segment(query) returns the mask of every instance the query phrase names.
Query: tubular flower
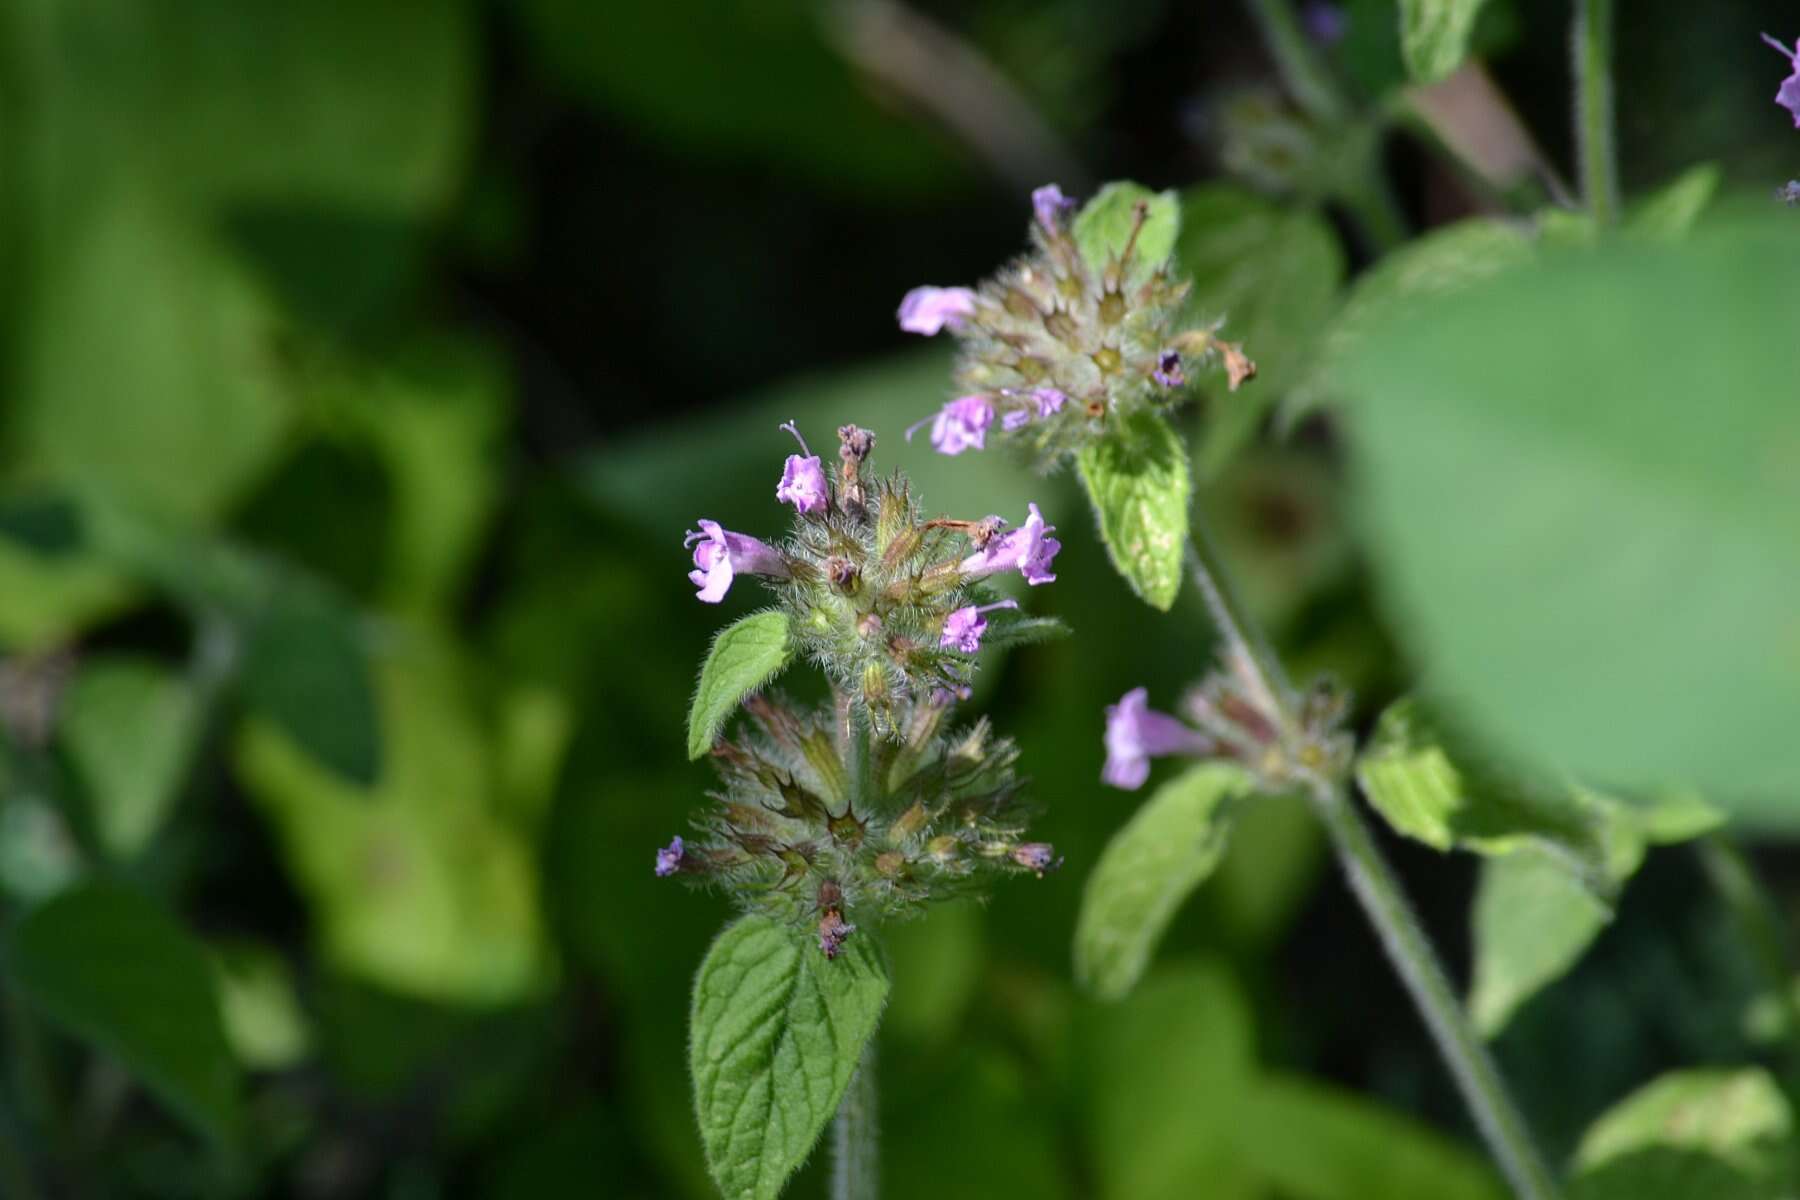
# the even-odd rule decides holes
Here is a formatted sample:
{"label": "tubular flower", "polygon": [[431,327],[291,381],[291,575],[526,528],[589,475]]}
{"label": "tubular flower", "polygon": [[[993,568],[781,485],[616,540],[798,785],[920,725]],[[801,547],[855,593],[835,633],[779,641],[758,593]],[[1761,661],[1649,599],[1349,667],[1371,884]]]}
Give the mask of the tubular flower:
{"label": "tubular flower", "polygon": [[900,327],[903,331],[929,336],[935,335],[947,325],[954,330],[975,311],[975,293],[966,287],[950,287],[920,286],[909,291],[903,298],[897,314]]}
{"label": "tubular flower", "polygon": [[722,600],[738,572],[785,579],[789,573],[789,566],[779,551],[756,538],[722,529],[717,522],[703,519],[698,522],[699,529],[689,531],[684,538],[684,548],[692,547],[695,570],[689,572],[689,579],[699,590],[697,598],[706,603],[717,603]]}
{"label": "tubular flower", "polygon": [[1796,128],[1800,128],[1800,41],[1792,49],[1765,33],[1760,36],[1764,42],[1790,59],[1790,74],[1781,84],[1774,99],[1778,105],[1787,109],[1793,117]]}

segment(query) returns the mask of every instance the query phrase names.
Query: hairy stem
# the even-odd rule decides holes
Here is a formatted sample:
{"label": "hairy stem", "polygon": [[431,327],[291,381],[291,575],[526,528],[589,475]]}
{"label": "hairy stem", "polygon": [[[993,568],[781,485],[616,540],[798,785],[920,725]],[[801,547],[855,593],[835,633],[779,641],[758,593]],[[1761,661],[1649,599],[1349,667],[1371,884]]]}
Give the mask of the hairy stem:
{"label": "hairy stem", "polygon": [[1714,833],[1695,843],[1702,868],[1735,919],[1766,986],[1775,998],[1787,1045],[1787,1089],[1791,1095],[1800,1094],[1800,995],[1796,995],[1790,943],[1779,909],[1758,878],[1753,865],[1741,848],[1723,834]]}
{"label": "hairy stem", "polygon": [[866,1044],[834,1119],[832,1128],[833,1162],[830,1191],[831,1200],[877,1200],[879,1192],[879,1139],[878,1135],[875,1046],[873,1038]]}
{"label": "hairy stem", "polygon": [[1614,100],[1612,70],[1614,17],[1612,0],[1577,0],[1572,33],[1572,51],[1576,84],[1577,139],[1580,173],[1585,202],[1595,222],[1603,226],[1616,221],[1619,205],[1616,153],[1614,141]]}
{"label": "hairy stem", "polygon": [[[1425,1022],[1491,1152],[1522,1200],[1553,1200],[1558,1190],[1496,1065],[1473,1028],[1461,1002],[1399,883],[1340,779],[1313,778],[1308,792],[1355,894]],[[1192,572],[1227,651],[1278,725],[1284,742],[1299,728],[1294,695],[1277,657],[1241,603],[1197,512],[1191,546]]]}

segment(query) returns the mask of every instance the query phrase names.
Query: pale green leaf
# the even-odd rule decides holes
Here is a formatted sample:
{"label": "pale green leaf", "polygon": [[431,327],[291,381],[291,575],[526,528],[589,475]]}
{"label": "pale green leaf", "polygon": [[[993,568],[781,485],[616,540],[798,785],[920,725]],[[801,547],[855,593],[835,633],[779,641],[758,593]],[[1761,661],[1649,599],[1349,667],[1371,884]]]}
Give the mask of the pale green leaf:
{"label": "pale green leaf", "polygon": [[312,1030],[299,1002],[291,969],[279,953],[270,947],[254,941],[232,941],[214,946],[212,958],[220,993],[225,1035],[237,1059],[251,1070],[282,1070],[295,1066],[311,1052]]}
{"label": "pale green leaf", "polygon": [[1613,912],[1561,864],[1540,851],[1528,850],[1484,861],[1472,911],[1473,973],[1468,1005],[1479,1031],[1489,1038],[1499,1033],[1523,1003],[1571,968],[1610,921]]}
{"label": "pale green leaf", "polygon": [[1142,410],[1100,442],[1083,448],[1078,459],[1079,473],[1100,523],[1101,535],[1113,564],[1138,596],[1156,608],[1168,611],[1180,590],[1188,533],[1188,506],[1192,483],[1186,450],[1179,436],[1160,415]]}
{"label": "pale green leaf", "polygon": [[1401,40],[1403,56],[1410,75],[1416,83],[1434,83],[1448,76],[1460,65],[1467,53],[1470,36],[1485,0],[1401,0]]}
{"label": "pale green leaf", "polygon": [[1224,854],[1229,831],[1227,804],[1253,789],[1253,780],[1243,769],[1229,763],[1202,763],[1157,788],[1107,846],[1087,880],[1075,935],[1074,961],[1077,980],[1103,999],[1117,999],[1133,989],[1178,907],[1210,874]]}
{"label": "pale green leaf", "polygon": [[863,1049],[876,1030],[890,985],[876,946],[867,934],[851,936],[837,960],[826,959],[806,930],[752,914],[733,923],[714,942],[696,975],[690,1033],[690,1065],[707,1165],[727,1200],[774,1200],[836,1111]]}
{"label": "pale green leaf", "polygon": [[1722,171],[1716,163],[1703,163],[1690,168],[1673,181],[1639,201],[1626,215],[1622,228],[1629,234],[1655,240],[1673,241],[1682,237],[1690,230],[1712,200],[1722,179]]}
{"label": "pale green leaf", "polygon": [[[1133,273],[1121,282],[1128,287],[1144,278],[1171,257],[1182,223],[1180,200],[1174,191],[1155,193],[1136,183],[1121,181],[1107,184],[1075,215],[1070,232],[1089,269],[1099,276],[1120,259],[1129,244],[1133,249]],[[1142,226],[1139,230],[1137,210],[1141,203],[1146,210]],[[1133,230],[1138,228],[1136,242],[1132,242]]]}
{"label": "pale green leaf", "polygon": [[1791,596],[1800,572],[1800,409],[1788,401],[1800,362],[1790,314],[1800,310],[1800,249],[1789,228],[1749,224],[1697,232],[1675,246],[1624,240],[1499,276],[1369,332],[1347,374],[1357,401],[1350,426],[1362,515],[1393,624],[1466,721],[1509,751],[1624,790],[1685,783],[1738,816],[1791,821],[1800,789],[1800,741],[1791,736],[1791,714],[1800,710],[1800,622]]}
{"label": "pale green leaf", "polygon": [[231,1140],[239,1126],[239,1072],[224,1033],[214,978],[202,944],[148,898],[111,884],[88,883],[61,894],[28,913],[10,933],[5,960],[6,971],[32,1005],[61,1028],[112,1056],[184,1120],[218,1140]]}
{"label": "pale green leaf", "polygon": [[787,665],[791,652],[787,614],[777,610],[768,610],[746,616],[717,634],[703,665],[690,708],[688,724],[688,757],[695,760],[708,752],[724,724],[745,697],[760,688]]}
{"label": "pale green leaf", "polygon": [[199,732],[199,714],[192,688],[175,673],[149,659],[99,655],[85,660],[64,698],[58,731],[73,772],[82,785],[98,841],[110,857],[123,861],[135,858],[158,832],[176,800]]}
{"label": "pale green leaf", "polygon": [[1786,1098],[1766,1070],[1751,1068],[1697,1068],[1663,1075],[1619,1102],[1588,1129],[1577,1150],[1570,1192],[1572,1200],[1781,1200],[1792,1195],[1795,1155],[1792,1114]]}

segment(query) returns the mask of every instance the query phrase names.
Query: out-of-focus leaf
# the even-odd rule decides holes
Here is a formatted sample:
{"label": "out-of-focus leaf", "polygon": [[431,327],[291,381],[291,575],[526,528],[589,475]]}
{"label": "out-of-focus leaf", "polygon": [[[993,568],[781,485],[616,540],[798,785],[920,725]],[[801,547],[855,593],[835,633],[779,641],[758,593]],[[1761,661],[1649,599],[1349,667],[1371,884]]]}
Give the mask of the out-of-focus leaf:
{"label": "out-of-focus leaf", "polygon": [[[882,1060],[883,1196],[929,1196],[937,1200],[988,1200],[1002,1196],[1030,1197],[1034,1200],[1064,1200],[1075,1193],[1065,1161],[1067,1148],[1053,1108],[1044,1103],[1042,1080],[990,1041],[969,1041],[958,1046],[948,1066],[940,1056],[919,1056],[902,1061],[891,1053]],[[896,987],[905,986],[896,968]],[[897,1153],[902,1146],[921,1149]],[[918,1078],[907,1078],[917,1068]]]}
{"label": "out-of-focus leaf", "polygon": [[791,652],[787,615],[776,609],[750,615],[719,632],[703,664],[688,717],[688,758],[698,759],[710,749],[722,726],[746,696],[759,688],[786,666]]}
{"label": "out-of-focus leaf", "polygon": [[277,592],[251,632],[242,668],[242,690],[248,706],[278,727],[317,762],[355,784],[369,787],[378,779],[382,766],[381,730],[367,655],[356,627],[354,613],[324,594],[305,587],[289,587]]}
{"label": "out-of-focus leaf", "polygon": [[0,502],[0,536],[17,547],[43,558],[60,558],[79,548],[83,540],[83,525],[79,507],[67,494],[38,492],[14,495]]}
{"label": "out-of-focus leaf", "polygon": [[6,970],[34,1007],[65,1030],[113,1056],[183,1119],[217,1140],[231,1140],[239,1129],[239,1072],[223,1031],[217,989],[202,945],[151,900],[111,884],[89,883],[64,893],[30,912],[12,931],[6,950]]}
{"label": "out-of-focus leaf", "polygon": [[1316,210],[1284,207],[1253,193],[1230,185],[1206,185],[1181,194],[1181,231],[1175,249],[1178,265],[1194,285],[1187,310],[1198,323],[1223,319],[1220,336],[1242,344],[1259,367],[1256,379],[1235,394],[1212,388],[1203,440],[1195,456],[1201,479],[1213,478],[1254,433],[1264,413],[1300,374],[1314,343],[1329,318],[1345,271],[1344,253],[1331,227]]}
{"label": "out-of-focus leaf", "polygon": [[1800,742],[1786,735],[1788,715],[1800,709],[1800,631],[1790,599],[1800,560],[1792,519],[1800,510],[1800,410],[1785,401],[1800,364],[1787,316],[1800,308],[1800,252],[1787,231],[1750,224],[1696,234],[1676,246],[1617,243],[1493,279],[1369,332],[1346,375],[1359,406],[1351,423],[1365,523],[1395,623],[1470,724],[1511,752],[1623,789],[1687,783],[1736,815],[1791,821],[1800,774]]}
{"label": "out-of-focus leaf", "polygon": [[1761,1068],[1710,1068],[1667,1073],[1625,1098],[1597,1120],[1585,1134],[1576,1155],[1570,1193],[1572,1200],[1778,1200],[1791,1194],[1796,1161],[1791,1108],[1773,1079]]}
{"label": "out-of-focus leaf", "polygon": [[1104,1200],[1191,1200],[1199,1180],[1212,1200],[1249,1200],[1264,1194],[1236,1144],[1239,1116],[1254,1078],[1253,1033],[1248,1005],[1228,973],[1214,965],[1195,965],[1156,971],[1123,1003],[1086,1009],[1079,1031],[1080,1098],[1096,1196]]}
{"label": "out-of-focus leaf", "polygon": [[1240,943],[1255,948],[1272,947],[1287,929],[1311,891],[1327,858],[1325,835],[1305,796],[1297,794],[1259,796],[1254,803],[1240,805],[1231,828],[1232,853],[1224,855],[1206,889],[1221,925]]}
{"label": "out-of-focus leaf", "polygon": [[1711,201],[1722,179],[1722,172],[1716,163],[1703,163],[1689,169],[1673,181],[1639,201],[1626,215],[1622,228],[1629,234],[1654,240],[1677,241],[1689,231]]}
{"label": "out-of-focus leaf", "polygon": [[1139,597],[1164,612],[1171,608],[1180,590],[1187,543],[1191,482],[1189,461],[1181,439],[1161,415],[1144,410],[1123,423],[1104,440],[1082,449],[1078,461],[1079,473],[1099,520],[1102,537],[1115,567]]}
{"label": "out-of-focus leaf", "polygon": [[772,1200],[806,1156],[837,1109],[865,1044],[874,1034],[890,985],[875,943],[868,936],[850,938],[838,959],[826,959],[805,932],[763,916],[750,915],[733,922],[712,945],[696,977],[691,1020],[690,1059],[700,1126],[710,1170],[728,1200]]}
{"label": "out-of-focus leaf", "polygon": [[145,848],[160,829],[178,795],[199,730],[199,715],[191,686],[173,672],[151,660],[98,655],[84,661],[64,697],[58,729],[73,772],[85,789],[96,836],[108,855],[121,861],[133,858]]}
{"label": "out-of-focus leaf", "polygon": [[239,1062],[250,1070],[283,1070],[304,1060],[311,1051],[311,1028],[298,1000],[292,975],[285,960],[271,947],[252,941],[233,941],[213,947],[213,963],[220,993],[224,1033]]}
{"label": "out-of-focus leaf", "polygon": [[969,903],[933,905],[922,919],[897,924],[882,933],[892,965],[894,986],[883,1023],[888,1036],[940,1045],[954,1034],[980,982],[984,961],[983,926],[979,908]]}
{"label": "out-of-focus leaf", "polygon": [[376,676],[385,763],[377,785],[366,789],[329,770],[271,720],[247,722],[236,747],[239,775],[274,826],[290,871],[312,909],[315,931],[327,958],[340,969],[407,995],[480,1006],[515,1001],[541,987],[549,970],[538,904],[535,864],[522,834],[502,818],[492,733],[478,721],[464,680],[451,653],[415,630],[405,650],[384,657]]}
{"label": "out-of-focus leaf", "polygon": [[[1174,251],[1182,225],[1181,200],[1174,191],[1155,193],[1136,183],[1122,181],[1106,184],[1076,215],[1069,230],[1088,268],[1098,276],[1119,260],[1128,245],[1133,246],[1133,273],[1120,283],[1128,288],[1162,265]],[[1146,210],[1141,230],[1138,225],[1137,208],[1141,203]],[[1138,233],[1134,244],[1131,239],[1135,229]]]}
{"label": "out-of-focus leaf", "polygon": [[1568,970],[1612,919],[1612,908],[1583,886],[1562,863],[1552,860],[1544,851],[1528,849],[1484,862],[1471,916],[1474,958],[1469,1007],[1480,1033],[1491,1038],[1500,1032],[1523,1003]]}
{"label": "out-of-focus leaf", "polygon": [[1272,1075],[1259,1080],[1244,1094],[1238,1147],[1260,1175],[1283,1196],[1303,1200],[1502,1200],[1509,1194],[1500,1179],[1473,1148],[1460,1145],[1422,1124],[1379,1107],[1360,1096],[1296,1076]]}
{"label": "out-of-focus leaf", "polygon": [[1443,79],[1458,67],[1467,53],[1470,35],[1485,0],[1401,0],[1401,37],[1402,53],[1409,71],[1416,83],[1431,83]]}
{"label": "out-of-focus leaf", "polygon": [[1158,787],[1111,841],[1088,877],[1075,936],[1074,959],[1076,979],[1103,999],[1118,999],[1133,989],[1178,907],[1211,873],[1225,851],[1229,830],[1228,815],[1221,810],[1234,798],[1254,790],[1250,775],[1232,763],[1202,763]]}

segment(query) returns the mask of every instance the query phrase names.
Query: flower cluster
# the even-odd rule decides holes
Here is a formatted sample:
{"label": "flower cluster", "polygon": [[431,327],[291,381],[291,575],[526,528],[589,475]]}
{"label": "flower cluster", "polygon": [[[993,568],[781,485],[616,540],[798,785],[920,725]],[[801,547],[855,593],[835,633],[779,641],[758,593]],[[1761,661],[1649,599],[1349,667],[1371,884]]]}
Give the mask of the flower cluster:
{"label": "flower cluster", "polygon": [[976,892],[1000,875],[1042,875],[1061,864],[1048,844],[1022,840],[1024,824],[1012,742],[993,736],[984,720],[965,730],[944,730],[950,704],[943,699],[904,702],[898,715],[901,736],[857,748],[848,714],[799,710],[779,698],[758,695],[744,704],[753,721],[738,740],[716,744],[712,756],[723,784],[694,839],[677,838],[655,853],[655,873],[726,889],[742,906],[815,928],[822,953],[834,958],[861,921],[883,921],[916,914],[926,902]]}
{"label": "flower cluster", "polygon": [[865,469],[875,438],[855,425],[840,428],[839,464],[833,480],[801,439],[801,453],[788,456],[775,496],[795,511],[792,535],[775,544],[725,529],[706,519],[686,535],[695,568],[689,573],[701,601],[719,602],[740,573],[757,576],[773,591],[789,617],[790,636],[798,649],[823,670],[837,691],[851,698],[882,737],[900,736],[898,715],[908,702],[944,693],[966,696],[973,655],[985,642],[1028,633],[1042,624],[1009,615],[1018,605],[989,595],[983,581],[1015,571],[1031,586],[1054,581],[1053,563],[1061,544],[1035,504],[1016,528],[997,516],[966,520],[926,517],[902,476],[868,479]]}
{"label": "flower cluster", "polygon": [[1791,48],[1764,32],[1761,39],[1790,60],[1790,74],[1781,84],[1774,99],[1778,105],[1787,109],[1793,117],[1796,128],[1800,128],[1800,42]]}
{"label": "flower cluster", "polygon": [[[1174,755],[1236,760],[1257,776],[1264,790],[1277,791],[1309,777],[1332,777],[1348,767],[1354,741],[1341,728],[1349,706],[1349,696],[1328,682],[1319,682],[1294,705],[1279,705],[1262,691],[1260,678],[1234,657],[1182,697],[1180,717],[1149,708],[1146,688],[1134,688],[1106,710],[1104,783],[1133,791],[1147,780],[1151,758]],[[1283,709],[1299,713],[1297,726],[1281,719]]]}
{"label": "flower cluster", "polygon": [[1139,203],[1131,232],[1122,249],[1104,262],[1089,262],[1071,229],[1072,202],[1053,184],[1034,191],[1030,252],[975,288],[922,286],[906,294],[897,313],[902,330],[930,336],[947,329],[962,344],[954,378],[959,394],[913,429],[929,423],[932,446],[947,455],[984,447],[993,426],[1041,468],[1051,467],[1142,407],[1173,405],[1188,382],[1187,368],[1216,359],[1224,364],[1233,390],[1256,370],[1239,346],[1219,340],[1212,329],[1180,329],[1189,283],[1177,278],[1169,261],[1145,261],[1137,246],[1149,209]]}

